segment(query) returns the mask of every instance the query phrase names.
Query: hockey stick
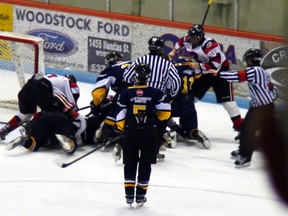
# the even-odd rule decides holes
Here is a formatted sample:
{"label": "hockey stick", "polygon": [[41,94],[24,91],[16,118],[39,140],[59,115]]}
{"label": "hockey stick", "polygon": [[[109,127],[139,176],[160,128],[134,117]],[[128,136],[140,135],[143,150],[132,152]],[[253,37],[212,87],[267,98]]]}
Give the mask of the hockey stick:
{"label": "hockey stick", "polygon": [[202,25],[203,27],[206,20],[210,7],[211,3],[212,5],[213,0],[208,0],[208,3],[205,14],[203,18],[201,26]]}
{"label": "hockey stick", "polygon": [[89,105],[78,109],[78,111],[79,111],[92,107]]}
{"label": "hockey stick", "polygon": [[104,143],[100,145],[83,155],[75,159],[70,162],[66,163],[64,163],[66,162],[62,163],[58,161],[55,161],[56,165],[57,165],[62,168],[65,168],[86,157],[91,154],[95,152],[103,147],[112,143],[115,142],[121,138],[122,137],[118,136],[110,140],[106,143]]}

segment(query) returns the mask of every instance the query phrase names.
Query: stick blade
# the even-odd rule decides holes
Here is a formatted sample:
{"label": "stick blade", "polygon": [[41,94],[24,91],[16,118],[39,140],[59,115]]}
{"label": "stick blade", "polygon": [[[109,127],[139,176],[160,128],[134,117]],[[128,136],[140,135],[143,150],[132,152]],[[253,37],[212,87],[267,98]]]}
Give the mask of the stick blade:
{"label": "stick blade", "polygon": [[57,159],[53,161],[55,162],[55,164],[60,167],[63,168],[67,167],[69,164],[62,162],[58,159]]}

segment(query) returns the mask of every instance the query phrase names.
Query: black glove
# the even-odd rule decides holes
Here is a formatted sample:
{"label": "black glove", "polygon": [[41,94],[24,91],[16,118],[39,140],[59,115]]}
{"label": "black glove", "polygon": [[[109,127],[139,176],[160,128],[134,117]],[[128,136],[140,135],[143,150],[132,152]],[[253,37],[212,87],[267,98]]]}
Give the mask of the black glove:
{"label": "black glove", "polygon": [[93,102],[92,100],[90,103],[90,109],[91,109],[89,114],[98,115],[101,111],[100,106],[96,106]]}

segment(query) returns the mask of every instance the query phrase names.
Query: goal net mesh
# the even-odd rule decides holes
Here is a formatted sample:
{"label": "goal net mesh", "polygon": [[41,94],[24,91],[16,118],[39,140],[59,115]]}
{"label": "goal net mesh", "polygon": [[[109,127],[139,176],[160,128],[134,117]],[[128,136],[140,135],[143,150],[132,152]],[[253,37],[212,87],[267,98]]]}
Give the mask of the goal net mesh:
{"label": "goal net mesh", "polygon": [[0,98],[0,107],[2,107],[14,109],[18,109],[18,93],[23,86],[27,81],[30,78],[35,74],[39,73],[44,75],[44,64],[43,43],[43,39],[36,37],[28,35],[9,32],[0,31]]}

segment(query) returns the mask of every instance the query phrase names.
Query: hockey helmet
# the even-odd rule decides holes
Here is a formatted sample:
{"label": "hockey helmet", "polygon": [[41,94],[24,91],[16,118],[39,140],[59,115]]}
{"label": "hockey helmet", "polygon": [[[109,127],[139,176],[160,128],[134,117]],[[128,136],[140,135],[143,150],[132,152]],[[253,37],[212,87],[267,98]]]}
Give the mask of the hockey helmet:
{"label": "hockey helmet", "polygon": [[149,39],[148,44],[148,49],[151,51],[158,52],[162,52],[164,47],[164,42],[162,38],[157,36],[153,36]]}
{"label": "hockey helmet", "polygon": [[77,83],[77,81],[74,75],[70,74],[65,74],[64,76],[68,78],[69,82],[72,82]]}
{"label": "hockey helmet", "polygon": [[108,53],[105,57],[105,64],[112,65],[119,61],[122,61],[123,59],[122,55],[120,53],[116,52],[112,52]]}
{"label": "hockey helmet", "polygon": [[[196,44],[195,45],[199,44],[199,42],[203,39],[205,34],[204,35],[204,30],[202,26],[203,25],[195,24],[190,28],[189,27],[187,34],[192,41],[193,45]],[[195,43],[194,41],[193,40],[195,40],[196,39]]]}
{"label": "hockey helmet", "polygon": [[247,63],[247,61],[250,61],[250,64],[253,64],[249,66],[259,66],[260,64],[261,59],[262,61],[262,52],[258,49],[255,48],[251,48],[249,49],[244,53],[243,57],[243,61]]}
{"label": "hockey helmet", "polygon": [[149,66],[150,65],[145,64],[139,64],[135,66],[135,75],[137,79],[143,82],[143,81],[147,81],[150,76],[151,72],[151,70]]}

